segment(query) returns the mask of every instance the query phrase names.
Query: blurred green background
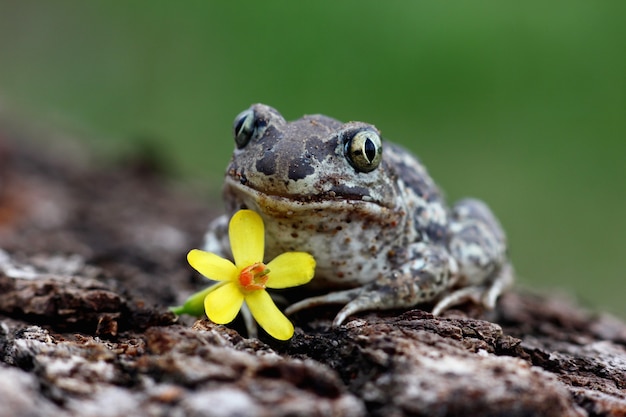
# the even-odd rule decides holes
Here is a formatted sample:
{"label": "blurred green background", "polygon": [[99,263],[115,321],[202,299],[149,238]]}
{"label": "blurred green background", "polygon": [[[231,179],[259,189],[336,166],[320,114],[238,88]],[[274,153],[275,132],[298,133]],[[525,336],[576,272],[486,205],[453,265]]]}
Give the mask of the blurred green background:
{"label": "blurred green background", "polygon": [[460,1],[444,2],[374,1],[311,2],[109,1],[0,1],[0,103],[36,120],[46,120],[83,131],[97,150],[128,149],[136,141],[149,142],[161,148],[177,174],[206,182],[207,198],[217,200],[222,173],[232,150],[231,126],[234,116],[255,101],[273,105],[289,120],[311,113],[324,113],[344,121],[361,120],[376,124],[387,139],[403,143],[421,157],[451,201],[470,194],[489,202],[509,234],[512,258],[523,286],[561,290],[575,295],[590,307],[626,316],[626,162],[626,5],[625,1],[509,2]]}

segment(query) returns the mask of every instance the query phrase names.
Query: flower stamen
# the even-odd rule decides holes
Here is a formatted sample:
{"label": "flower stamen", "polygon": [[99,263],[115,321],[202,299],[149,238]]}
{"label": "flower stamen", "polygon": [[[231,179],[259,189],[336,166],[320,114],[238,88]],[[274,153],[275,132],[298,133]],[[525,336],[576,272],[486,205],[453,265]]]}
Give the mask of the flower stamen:
{"label": "flower stamen", "polygon": [[257,262],[241,270],[239,277],[239,284],[243,290],[248,291],[262,290],[266,288],[265,284],[268,280],[270,271],[265,264],[261,262]]}

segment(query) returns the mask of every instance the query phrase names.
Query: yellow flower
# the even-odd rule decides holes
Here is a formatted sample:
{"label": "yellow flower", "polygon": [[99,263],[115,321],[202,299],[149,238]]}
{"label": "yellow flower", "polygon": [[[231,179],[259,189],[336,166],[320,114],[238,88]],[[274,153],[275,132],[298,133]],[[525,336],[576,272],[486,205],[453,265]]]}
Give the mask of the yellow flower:
{"label": "yellow flower", "polygon": [[187,256],[189,264],[207,278],[221,282],[191,296],[183,306],[172,309],[177,314],[187,313],[192,315],[203,301],[204,309],[209,319],[218,324],[227,324],[234,320],[245,301],[254,318],[265,331],[273,337],[280,340],[286,340],[292,337],[294,330],[293,325],[277,307],[265,289],[269,288],[278,289],[307,284],[314,277],[315,261],[310,254],[303,252],[285,252],[266,264],[263,263],[264,251],[264,225],[262,219],[256,212],[249,210],[239,210],[231,219],[229,225],[229,238],[234,259],[234,263],[215,254],[195,249],[190,251]]}

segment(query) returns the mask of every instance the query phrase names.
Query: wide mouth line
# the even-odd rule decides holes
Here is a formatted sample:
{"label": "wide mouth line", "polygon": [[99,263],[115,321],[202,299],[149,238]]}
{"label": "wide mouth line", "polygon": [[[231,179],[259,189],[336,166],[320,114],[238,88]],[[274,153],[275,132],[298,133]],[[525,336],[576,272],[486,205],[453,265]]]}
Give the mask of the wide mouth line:
{"label": "wide mouth line", "polygon": [[332,192],[326,192],[322,194],[309,194],[301,196],[296,196],[288,194],[274,193],[267,190],[260,190],[248,184],[242,184],[241,182],[229,177],[226,177],[230,187],[232,187],[243,193],[256,197],[261,196],[275,200],[285,202],[310,204],[315,205],[327,206],[333,203],[340,203],[355,204],[353,203],[372,205],[379,207],[388,207],[388,206],[372,199],[364,199],[359,195],[347,195],[343,194],[339,195],[331,195]]}

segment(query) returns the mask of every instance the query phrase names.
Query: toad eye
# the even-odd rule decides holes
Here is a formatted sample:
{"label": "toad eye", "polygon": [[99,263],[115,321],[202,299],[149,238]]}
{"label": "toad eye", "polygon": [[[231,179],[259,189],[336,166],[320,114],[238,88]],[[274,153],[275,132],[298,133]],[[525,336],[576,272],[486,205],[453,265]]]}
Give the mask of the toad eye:
{"label": "toad eye", "polygon": [[238,149],[241,149],[245,147],[253,136],[255,129],[255,115],[253,109],[249,109],[240,113],[235,119],[233,125],[233,130],[235,142]]}
{"label": "toad eye", "polygon": [[357,171],[364,172],[368,172],[372,171],[378,167],[382,159],[382,144],[380,136],[374,130],[360,130],[348,137],[345,143],[344,153],[349,162]]}

